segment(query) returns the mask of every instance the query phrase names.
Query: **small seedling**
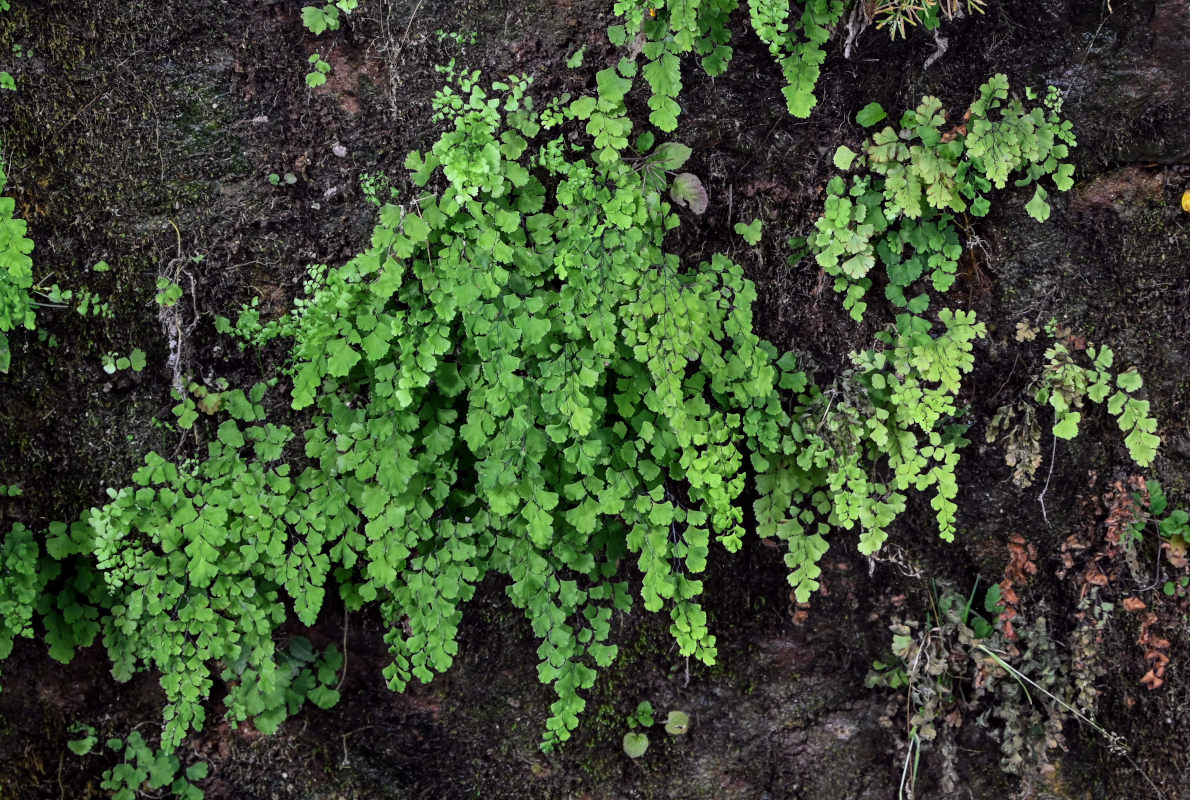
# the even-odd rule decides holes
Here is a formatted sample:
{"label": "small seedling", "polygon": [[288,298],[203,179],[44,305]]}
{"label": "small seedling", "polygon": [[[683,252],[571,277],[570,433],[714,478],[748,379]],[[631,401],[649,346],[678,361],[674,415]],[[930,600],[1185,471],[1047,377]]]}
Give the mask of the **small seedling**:
{"label": "small seedling", "polygon": [[82,734],[79,738],[71,740],[67,742],[67,747],[77,755],[82,756],[86,755],[91,752],[98,741],[95,728],[87,724],[76,721],[70,727],[70,733],[75,734]]}
{"label": "small seedling", "polygon": [[654,709],[652,705],[649,701],[644,701],[639,703],[636,709],[628,718],[628,724],[630,728],[634,729],[638,727],[648,728],[654,724]]}
{"label": "small seedling", "polygon": [[755,218],[752,222],[746,225],[743,223],[736,223],[734,226],[734,231],[745,239],[748,244],[754,246],[759,243],[761,236],[761,221]]}
{"label": "small seedling", "polygon": [[309,59],[309,63],[313,66],[313,70],[306,75],[305,79],[309,88],[316,88],[325,84],[327,80],[327,76],[331,71],[331,64],[323,59],[319,53],[313,53]]}
{"label": "small seedling", "polygon": [[157,304],[165,308],[171,308],[180,300],[183,294],[183,290],[180,286],[169,279],[164,277],[158,277],[156,285],[158,292],[155,299]]}
{"label": "small seedling", "polygon": [[179,758],[161,749],[155,749],[146,742],[139,731],[133,731],[125,741],[118,738],[112,738],[107,741],[108,749],[121,753],[123,761],[103,773],[101,788],[112,790],[114,798],[131,800],[137,796],[145,784],[151,789],[166,789],[184,800],[202,800],[203,792],[193,785],[192,781],[199,781],[208,776],[209,766],[206,762],[198,762],[182,770]]}
{"label": "small seedling", "polygon": [[139,348],[134,350],[127,356],[120,356],[113,352],[107,353],[103,358],[103,369],[108,375],[113,374],[117,371],[130,368],[137,372],[142,371],[146,365],[147,361],[145,352]]}
{"label": "small seedling", "polygon": [[440,29],[435,32],[438,42],[441,43],[448,40],[459,46],[476,44],[478,40],[478,32],[474,31],[451,32],[447,32]]}

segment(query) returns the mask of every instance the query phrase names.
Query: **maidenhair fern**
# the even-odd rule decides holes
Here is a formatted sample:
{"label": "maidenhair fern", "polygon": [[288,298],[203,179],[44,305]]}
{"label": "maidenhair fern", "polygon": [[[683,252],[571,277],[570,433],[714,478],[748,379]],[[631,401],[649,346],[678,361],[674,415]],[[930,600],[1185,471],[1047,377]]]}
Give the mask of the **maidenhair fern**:
{"label": "maidenhair fern", "polygon": [[[539,638],[537,675],[556,690],[543,748],[568,739],[585,704],[581,694],[613,659],[612,615],[632,608],[635,582],[645,610],[668,611],[679,654],[714,663],[716,642],[699,598],[712,540],[734,552],[746,534],[740,498],[755,477],[757,533],[785,541],[790,579],[800,600],[814,590],[830,529],[857,530],[860,552],[875,552],[914,491],[929,491],[943,536],[954,535],[957,449],[963,442],[956,397],[983,328],[969,311],[928,311],[927,293],[905,299],[914,282],[928,278],[936,292],[951,285],[960,244],[952,216],[1012,172],[1070,180],[1061,164],[1069,129],[1009,102],[995,124],[982,121],[1003,98],[995,82],[967,132],[944,132],[937,102],[929,100],[903,118],[904,138],[890,128],[857,153],[839,151],[835,163],[858,171],[849,184],[836,177],[812,247],[855,315],[881,261],[897,318],[825,388],[753,332],[754,285],[722,254],[694,264],[665,249],[666,234],[681,222],[664,189],[690,148],[633,134],[623,106],[637,67],[627,60],[598,74],[596,95],[535,105],[522,76],[484,86],[477,73],[454,73],[432,104],[445,130],[433,147],[406,160],[418,193],[403,204],[383,204],[368,249],[339,268],[312,267],[304,295],[286,318],[265,325],[250,308],[233,330],[248,342],[293,337],[292,406],[313,416],[301,435],[266,420],[263,383],[245,392],[193,384],[174,410],[182,427],[204,426],[212,433],[205,457],[177,464],[151,454],[132,481],[81,522],[37,535],[18,527],[5,537],[0,582],[0,656],[41,617],[56,658],[101,636],[118,679],[149,668],[159,672],[167,701],[161,744],[164,757],[205,720],[204,702],[221,680],[229,719],[271,730],[305,701],[332,705],[341,655],[280,633],[289,614],[312,626],[332,591],[352,610],[376,603],[387,625],[388,683],[399,690],[451,667],[463,608],[486,576],[498,577]],[[693,175],[681,174],[675,196],[690,200]],[[981,152],[966,143],[975,140],[1000,143]]]}
{"label": "maidenhair fern", "polygon": [[827,186],[826,210],[811,241],[818,263],[835,281],[835,288],[844,294],[844,305],[858,321],[867,307],[862,298],[875,282],[871,274],[878,261],[884,266],[885,297],[896,306],[921,314],[929,304],[924,292],[910,299],[905,293],[925,278],[936,292],[945,292],[953,284],[962,250],[955,215],[967,213],[979,218],[989,213],[989,191],[1004,188],[1010,175],[1019,175],[1018,185],[1034,184],[1034,197],[1025,208],[1041,222],[1050,214],[1041,180],[1048,175],[1061,192],[1072,186],[1073,165],[1062,162],[1075,142],[1070,123],[1060,119],[1061,97],[1052,88],[1043,106],[1026,109],[1019,99],[1009,99],[1007,79],[999,74],[981,87],[965,121],[944,132],[946,117],[937,98],[925,97],[917,108],[902,115],[898,129],[887,125],[865,142],[859,155],[844,146],[835,155],[836,166],[854,173],[849,182],[837,176]]}
{"label": "maidenhair fern", "polygon": [[[463,606],[485,575],[499,573],[540,640],[538,675],[557,690],[544,747],[568,738],[584,705],[580,694],[617,653],[610,639],[612,612],[631,608],[628,567],[635,564],[646,610],[668,610],[679,652],[713,663],[716,644],[698,600],[712,538],[734,551],[745,533],[738,498],[745,491],[746,454],[780,451],[788,423],[777,387],[802,389],[807,379],[752,332],[753,286],[726,257],[689,265],[664,249],[663,238],[680,220],[663,193],[667,174],[681,167],[690,149],[640,136],[630,159],[623,103],[634,65],[600,73],[598,96],[534,108],[522,77],[484,87],[476,74],[455,75],[433,103],[447,130],[428,154],[412,153],[407,162],[416,185],[437,187],[401,206],[384,205],[369,249],[340,268],[316,267],[291,317],[273,326],[245,321],[242,333],[258,343],[278,334],[294,336],[293,407],[315,413],[303,436],[305,461],[293,458],[294,432],[265,420],[262,384],[246,392],[194,385],[174,410],[185,428],[209,416],[213,435],[204,459],[175,464],[155,455],[83,523],[54,530],[42,553],[34,537],[12,532],[0,591],[7,604],[3,642],[28,632],[34,607],[50,629],[63,614],[79,624],[59,640],[63,657],[100,634],[120,680],[146,668],[159,671],[167,702],[161,745],[166,755],[205,720],[204,701],[222,679],[229,718],[270,730],[304,701],[333,704],[334,655],[286,646],[278,630],[291,611],[307,626],[316,622],[328,589],[336,589],[350,608],[377,602],[389,626],[389,684],[398,689],[450,667]],[[78,556],[78,580],[43,593],[59,562]],[[561,126],[585,128],[591,138],[590,156],[571,143]]]}
{"label": "maidenhair fern", "polygon": [[[1134,367],[1113,375],[1111,369],[1115,355],[1110,348],[1079,342],[1079,349],[1085,348],[1088,366],[1080,365],[1068,331],[1061,335],[1055,321],[1051,321],[1045,330],[1054,340],[1045,352],[1046,363],[1027,391],[1035,403],[1050,406],[1053,416],[1052,434],[1059,439],[1072,439],[1077,435],[1085,400],[1107,405],[1108,412],[1117,418],[1117,424],[1125,435],[1125,444],[1132,459],[1140,466],[1150,466],[1156,456],[1161,440],[1156,433],[1157,422],[1149,413],[1149,402],[1136,396],[1143,385],[1142,377]],[[989,423],[986,438],[990,443],[1003,435],[1007,441],[1006,461],[1015,468],[1014,479],[1019,485],[1028,485],[1041,461],[1040,443],[1041,431],[1035,408],[1028,399],[1000,406]]]}
{"label": "maidenhair fern", "polygon": [[[408,158],[417,185],[429,185],[441,169],[445,187],[403,206],[385,206],[369,250],[344,267],[325,274],[298,319],[294,405],[319,409],[305,449],[318,463],[309,482],[349,496],[365,522],[363,534],[338,553],[353,598],[382,600],[393,662],[385,674],[396,689],[450,667],[462,605],[489,571],[507,575],[509,596],[527,615],[540,641],[538,675],[557,689],[546,745],[567,738],[584,704],[579,694],[617,652],[608,642],[612,610],[630,608],[624,564],[634,562],[642,577],[642,604],[652,612],[668,607],[680,653],[714,662],[714,641],[697,598],[712,536],[733,551],[745,533],[737,499],[744,489],[744,451],[777,446],[782,420],[772,350],[752,333],[753,288],[737,266],[718,254],[709,263],[687,265],[663,249],[664,233],[679,223],[667,200],[621,156],[630,129],[622,104],[631,64],[598,75],[600,93],[542,115],[532,108],[523,78],[482,88],[477,75],[462,75],[433,104],[449,128],[430,153]],[[546,133],[564,118],[577,121],[593,136],[594,158],[586,159],[562,135]]]}
{"label": "maidenhair fern", "polygon": [[17,637],[31,638],[33,634],[32,622],[37,601],[51,575],[39,568],[39,549],[33,532],[17,523],[0,541],[0,563],[3,567],[3,573],[0,577],[0,659],[7,658],[11,652],[14,641]]}
{"label": "maidenhair fern", "polygon": [[[29,292],[33,285],[32,259],[29,254],[33,248],[33,241],[27,237],[27,222],[14,217],[15,201],[12,197],[0,196],[0,373],[7,373],[10,363],[10,349],[7,333],[18,328],[34,329],[35,316]],[[0,157],[0,191],[4,190],[7,180],[4,162]]]}
{"label": "maidenhair fern", "polygon": [[[27,225],[25,221],[14,218],[15,202],[13,198],[0,195],[0,373],[8,373],[11,355],[7,333],[20,327],[31,329],[35,326],[35,318],[28,292],[33,285],[31,252],[34,244],[27,236]],[[0,89],[15,90],[15,83],[8,71],[0,71]],[[4,160],[0,156],[0,193],[8,183]],[[3,634],[0,634],[0,654],[3,654]],[[0,3],[0,11],[7,10],[7,1]]]}
{"label": "maidenhair fern", "polygon": [[[702,58],[702,65],[710,76],[724,73],[732,55],[727,19],[738,6],[737,0],[661,0],[647,8],[638,3],[618,0],[613,11],[623,19],[623,23],[609,27],[609,37],[614,44],[624,45],[639,34],[642,38],[641,51],[647,60],[642,72],[651,89],[649,101],[651,123],[666,132],[675,130],[680,110],[676,99],[682,88],[679,56],[696,51]],[[786,0],[752,0],[749,4],[749,14],[753,29],[780,64],[787,85],[783,90],[791,114],[806,118],[817,102],[814,91],[825,54],[823,47],[842,16],[845,4],[840,0],[808,0],[798,15]]]}
{"label": "maidenhair fern", "polygon": [[[982,87],[964,122],[944,132],[946,117],[937,98],[928,97],[901,118],[899,131],[888,125],[863,144],[859,154],[843,146],[834,155],[837,168],[853,172],[850,182],[838,175],[828,183],[825,210],[808,245],[856,321],[865,318],[865,294],[879,281],[890,304],[900,310],[893,326],[877,335],[879,347],[852,355],[853,367],[825,393],[814,387],[800,396],[792,418],[820,420],[811,431],[794,426],[799,452],[778,462],[776,473],[761,478],[760,489],[777,495],[758,499],[756,510],[762,535],[775,534],[789,542],[790,579],[801,601],[817,586],[817,559],[826,551],[822,535],[832,526],[860,529],[860,552],[871,555],[884,543],[889,525],[905,507],[908,490],[930,490],[941,537],[950,541],[956,533],[956,469],[964,426],[956,424],[961,377],[974,367],[973,343],[986,332],[973,313],[944,309],[930,316],[930,289],[939,294],[953,286],[962,249],[955,214],[985,215],[991,206],[987,195],[1017,172],[1023,186],[1050,174],[1059,189],[1070,188],[1072,167],[1061,162],[1074,142],[1069,123],[1060,120],[1060,98],[1052,89],[1043,108],[1026,109],[1018,99],[1009,100],[1007,80],[999,74]],[[873,103],[860,112],[859,121],[874,125],[887,115]],[[792,504],[805,510],[783,519],[782,507]]]}
{"label": "maidenhair fern", "polygon": [[[644,4],[631,0],[616,0],[612,10],[622,21],[608,28],[610,42],[642,53],[647,61],[642,72],[651,90],[648,105],[651,110],[649,121],[663,131],[675,131],[680,109],[677,100],[682,88],[680,56],[697,52],[706,73],[713,77],[724,73],[733,55],[728,24],[730,16],[739,6],[739,0],[658,0]],[[851,4],[842,0],[807,0],[798,7],[787,0],[747,0],[750,26],[780,66],[785,84],[782,91],[790,114],[806,119],[818,102],[815,91],[826,56],[825,47]],[[962,15],[963,9],[982,12],[983,0],[898,0],[869,8],[867,18],[880,17],[876,27],[888,27],[891,36],[904,35],[906,24],[921,24],[928,29],[936,29],[944,15],[947,19]]]}

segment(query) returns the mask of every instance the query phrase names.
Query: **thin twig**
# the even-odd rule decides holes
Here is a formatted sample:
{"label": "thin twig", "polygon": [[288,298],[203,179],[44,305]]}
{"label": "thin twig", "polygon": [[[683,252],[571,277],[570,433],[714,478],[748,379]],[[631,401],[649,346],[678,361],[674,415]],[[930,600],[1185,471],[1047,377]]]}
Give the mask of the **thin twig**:
{"label": "thin twig", "polygon": [[1072,97],[1074,91],[1078,84],[1079,79],[1086,61],[1091,53],[1103,27],[1114,12],[1109,2],[1107,1],[1108,15],[1103,18],[1088,44],[1087,49],[1075,70],[1071,80],[1069,89],[1062,94],[1065,99]]}
{"label": "thin twig", "polygon": [[[1047,510],[1044,501],[1052,476],[1056,455],[1057,435],[1052,436],[1053,441],[1050,464],[1045,485],[1041,493],[1037,499],[1041,507],[1044,520],[1048,528],[1052,526],[1048,518]],[[1055,424],[1057,421],[1057,413],[1055,410]]]}
{"label": "thin twig", "polygon": [[400,55],[407,40],[412,25],[422,4],[422,0],[419,1],[412,12],[398,46],[397,52],[393,56],[394,60]]}

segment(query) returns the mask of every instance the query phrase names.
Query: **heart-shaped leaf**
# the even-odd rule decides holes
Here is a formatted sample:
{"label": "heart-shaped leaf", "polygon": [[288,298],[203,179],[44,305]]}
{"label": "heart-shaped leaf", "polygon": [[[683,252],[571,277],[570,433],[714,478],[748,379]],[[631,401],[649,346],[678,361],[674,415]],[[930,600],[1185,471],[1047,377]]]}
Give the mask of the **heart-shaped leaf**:
{"label": "heart-shaped leaf", "polygon": [[641,758],[648,749],[649,743],[647,735],[643,733],[627,733],[623,738],[622,746],[625,753],[630,757],[634,759]]}

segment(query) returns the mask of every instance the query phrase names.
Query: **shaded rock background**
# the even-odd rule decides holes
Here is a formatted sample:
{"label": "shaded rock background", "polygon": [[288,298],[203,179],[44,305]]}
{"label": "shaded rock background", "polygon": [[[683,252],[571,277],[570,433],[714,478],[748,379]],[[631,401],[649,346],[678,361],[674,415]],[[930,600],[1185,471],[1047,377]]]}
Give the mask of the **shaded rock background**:
{"label": "shaded rock background", "polygon": [[[1182,0],[1116,0],[1112,3],[1006,0],[943,28],[947,52],[926,70],[935,39],[921,30],[896,43],[870,27],[844,60],[842,37],[832,39],[813,117],[796,121],[785,112],[778,70],[737,12],[732,26],[736,56],[726,76],[713,81],[686,63],[680,131],[712,198],[708,213],[679,230],[682,251],[727,251],[760,284],[762,335],[808,354],[829,376],[874,330],[851,323],[811,262],[787,265],[785,240],[811,228],[836,147],[863,139],[853,114],[872,99],[894,112],[934,93],[957,118],[990,74],[1007,72],[1013,87],[1057,85],[1079,138],[1077,183],[1040,226],[1024,214],[1025,193],[1006,191],[968,237],[973,256],[948,300],[990,323],[966,390],[972,445],[963,453],[960,536],[952,546],[936,541],[926,499],[916,499],[878,563],[861,559],[847,535],[834,536],[823,591],[806,609],[792,605],[778,551],[753,540],[735,557],[719,553],[709,567],[706,598],[722,657],[713,669],[678,658],[663,621],[642,613],[615,621],[621,656],[599,679],[574,742],[548,757],[536,749],[552,692],[537,683],[533,636],[494,580],[485,584],[464,619],[461,655],[452,671],[401,696],[387,691],[379,674],[386,658],[378,618],[327,607],[312,640],[345,644],[344,701],[332,711],[305,710],[270,738],[210,721],[184,758],[210,761],[207,798],[891,798],[901,782],[906,720],[880,723],[894,692],[864,686],[871,664],[889,648],[893,618],[925,619],[938,586],[965,592],[1004,578],[1014,534],[1035,548],[1037,572],[1018,586],[1022,618],[1045,618],[1067,668],[1099,688],[1097,721],[1132,747],[1128,759],[1112,752],[1094,731],[1068,718],[1052,772],[1026,780],[1000,772],[996,729],[964,717],[950,761],[961,783],[945,792],[941,751],[926,748],[917,782],[918,797],[1156,797],[1136,765],[1170,798],[1190,796],[1190,755],[1178,736],[1190,709],[1188,599],[1160,592],[1173,567],[1162,563],[1155,539],[1139,545],[1140,581],[1104,542],[1116,483],[1134,473],[1112,419],[1091,413],[1078,439],[1052,447],[1047,435],[1037,485],[1017,489],[999,444],[984,444],[984,425],[999,406],[1017,401],[1042,364],[1043,343],[1016,341],[1017,322],[1038,326],[1053,318],[1141,369],[1165,445],[1154,469],[1177,504],[1188,505],[1190,334],[1187,220],[1177,201],[1190,183],[1190,10]],[[92,289],[112,305],[111,318],[43,308],[38,325],[57,345],[30,333],[13,336],[13,370],[0,384],[0,484],[20,484],[25,495],[0,499],[0,517],[34,526],[77,517],[127,478],[148,450],[184,456],[203,446],[154,422],[171,418],[170,337],[181,331],[180,369],[203,383],[255,381],[282,351],[245,355],[214,331],[213,319],[257,298],[267,314],[279,314],[299,295],[307,264],[343,262],[366,243],[374,216],[359,187],[360,174],[385,172],[404,190],[404,153],[433,141],[429,101],[441,80],[433,67],[453,58],[490,76],[526,71],[541,95],[592,90],[595,72],[615,59],[604,32],[612,17],[606,0],[365,0],[343,32],[316,38],[303,29],[297,0],[19,1],[0,20],[0,41],[28,54],[10,60],[19,91],[1,98],[0,123],[18,215],[29,221],[39,281]],[[159,725],[161,696],[152,674],[116,684],[98,647],[61,666],[37,642],[22,642],[0,669],[0,797],[95,797],[109,755],[74,756],[65,747],[75,720],[96,726],[104,737]],[[654,732],[647,756],[632,762],[619,749],[627,717],[641,700],[691,713],[691,733],[679,738]],[[1124,597],[1143,599],[1155,620],[1142,624],[1170,641],[1164,686],[1149,691],[1141,616],[1120,608]],[[154,297],[159,276],[174,278],[187,293],[172,322],[159,320]],[[104,374],[100,357],[138,347],[151,356],[145,372]],[[311,92],[302,79],[315,50],[334,66],[328,85]],[[730,228],[756,216],[766,222],[763,246],[749,249]],[[1089,596],[1105,622],[1087,649],[1074,646],[1086,632]],[[585,67],[568,71],[564,59],[585,44]],[[297,182],[273,186],[267,176],[288,171]],[[476,32],[474,45],[437,32]]]}

